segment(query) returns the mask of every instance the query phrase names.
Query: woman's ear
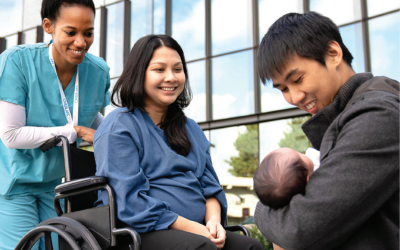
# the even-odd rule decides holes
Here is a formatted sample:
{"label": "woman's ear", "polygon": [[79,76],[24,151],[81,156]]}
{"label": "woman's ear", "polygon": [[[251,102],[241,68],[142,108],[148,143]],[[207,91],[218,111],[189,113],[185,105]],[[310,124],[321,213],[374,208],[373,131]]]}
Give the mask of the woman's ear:
{"label": "woman's ear", "polygon": [[50,19],[46,18],[44,18],[42,24],[44,31],[48,34],[52,34],[53,32],[53,24]]}
{"label": "woman's ear", "polygon": [[335,41],[330,41],[328,47],[329,45],[326,57],[326,62],[329,63],[333,63],[331,64],[335,67],[338,67],[341,63],[343,60],[343,52],[339,44]]}

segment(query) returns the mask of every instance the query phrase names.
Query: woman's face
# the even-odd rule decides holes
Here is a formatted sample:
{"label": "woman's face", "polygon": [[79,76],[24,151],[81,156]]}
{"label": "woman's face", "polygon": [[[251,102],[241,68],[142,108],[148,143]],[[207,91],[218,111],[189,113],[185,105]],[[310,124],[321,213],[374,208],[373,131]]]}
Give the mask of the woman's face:
{"label": "woman's face", "polygon": [[173,49],[164,46],[155,50],[145,73],[144,92],[145,92],[144,101],[145,107],[155,110],[165,111],[170,104],[174,103],[178,96],[180,95],[184,88],[185,80],[185,75],[181,59],[178,53]]}
{"label": "woman's face", "polygon": [[71,7],[60,7],[60,14],[54,22],[52,22],[47,18],[43,20],[43,27],[46,32],[52,35],[53,45],[53,56],[57,66],[60,67],[71,65],[77,65],[82,62],[86,53],[89,49],[93,42],[94,18],[94,14],[92,8],[81,6],[75,6]]}

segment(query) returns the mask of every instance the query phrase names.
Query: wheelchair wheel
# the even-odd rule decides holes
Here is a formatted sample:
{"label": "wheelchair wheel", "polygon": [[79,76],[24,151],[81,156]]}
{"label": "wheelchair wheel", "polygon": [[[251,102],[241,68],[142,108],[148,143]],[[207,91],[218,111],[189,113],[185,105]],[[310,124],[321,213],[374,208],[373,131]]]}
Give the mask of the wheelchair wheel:
{"label": "wheelchair wheel", "polygon": [[59,237],[59,243],[60,249],[85,250],[101,250],[99,245],[89,230],[76,220],[70,218],[60,217],[49,219],[41,223],[36,227],[28,232],[20,241],[15,248],[15,250],[26,250],[31,249],[36,242],[42,237],[44,236],[45,246],[45,250],[53,250],[51,237],[51,233],[56,233]]}

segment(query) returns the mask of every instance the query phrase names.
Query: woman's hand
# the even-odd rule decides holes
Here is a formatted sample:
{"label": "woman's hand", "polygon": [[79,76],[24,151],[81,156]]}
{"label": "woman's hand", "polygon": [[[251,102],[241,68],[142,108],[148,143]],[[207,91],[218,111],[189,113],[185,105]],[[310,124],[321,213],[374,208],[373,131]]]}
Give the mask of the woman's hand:
{"label": "woman's hand", "polygon": [[81,137],[84,141],[90,142],[88,143],[93,144],[93,138],[96,131],[96,130],[82,126],[74,126],[74,130],[75,129],[77,133],[77,137]]}
{"label": "woman's hand", "polygon": [[212,242],[216,245],[218,249],[222,249],[224,246],[226,238],[226,231],[218,221],[210,220],[209,220],[206,225],[206,227],[209,231],[211,235],[214,239],[211,239]]}
{"label": "woman's hand", "polygon": [[211,234],[207,227],[201,224],[187,219],[181,216],[177,216],[179,217],[175,220],[175,222],[170,225],[169,228],[174,229],[180,230],[188,232],[195,234],[201,235],[211,240],[214,240],[214,238]]}

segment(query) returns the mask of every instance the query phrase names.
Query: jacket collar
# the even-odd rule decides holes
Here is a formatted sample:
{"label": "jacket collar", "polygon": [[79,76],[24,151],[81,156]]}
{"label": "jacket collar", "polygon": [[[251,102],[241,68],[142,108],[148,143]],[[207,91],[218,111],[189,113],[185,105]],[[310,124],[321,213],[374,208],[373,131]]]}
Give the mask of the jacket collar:
{"label": "jacket collar", "polygon": [[315,115],[302,125],[302,129],[314,148],[320,150],[321,143],[324,135],[326,131],[331,124],[336,118],[344,109],[349,100],[351,99],[356,89],[362,84],[374,76],[370,73],[362,73],[360,74],[356,74],[349,78],[336,95],[331,103],[322,109]]}

